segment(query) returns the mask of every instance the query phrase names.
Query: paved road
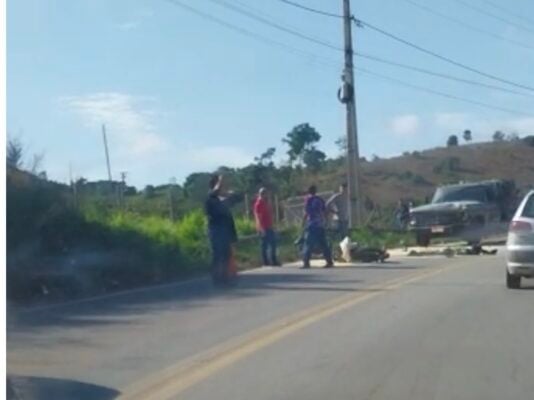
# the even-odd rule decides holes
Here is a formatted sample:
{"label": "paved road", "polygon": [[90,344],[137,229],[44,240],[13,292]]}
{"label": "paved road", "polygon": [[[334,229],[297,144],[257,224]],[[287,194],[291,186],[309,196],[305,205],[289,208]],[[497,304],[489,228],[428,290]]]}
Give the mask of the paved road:
{"label": "paved road", "polygon": [[11,312],[8,318],[8,373],[21,398],[54,399],[199,399],[421,399],[532,399],[534,391],[534,281],[526,282],[525,289],[512,291],[505,289],[503,261],[500,256],[400,259],[387,264],[354,265],[332,270],[314,269],[306,271],[290,267],[257,270],[242,275],[239,287],[229,290],[213,289],[208,281],[201,280],[63,306],[26,312]]}

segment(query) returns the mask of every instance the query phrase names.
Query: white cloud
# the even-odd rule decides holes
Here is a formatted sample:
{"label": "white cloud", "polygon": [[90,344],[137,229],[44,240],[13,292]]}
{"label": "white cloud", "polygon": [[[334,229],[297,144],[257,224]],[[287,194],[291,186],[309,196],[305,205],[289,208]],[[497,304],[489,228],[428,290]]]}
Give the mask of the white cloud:
{"label": "white cloud", "polygon": [[126,94],[114,92],[104,92],[85,95],[64,97],[60,99],[62,104],[82,117],[86,125],[94,129],[99,128],[103,123],[107,126],[109,137],[116,137],[121,144],[122,155],[133,156],[141,156],[164,150],[166,146],[165,140],[157,132],[153,120],[156,113],[146,106],[150,99],[136,97]]}
{"label": "white cloud", "polygon": [[470,129],[473,133],[476,140],[491,140],[491,137],[496,130],[500,130],[506,133],[517,133],[520,135],[528,135],[534,133],[534,117],[512,118],[502,118],[482,117],[478,115],[463,113],[451,113],[443,112],[434,115],[434,124],[437,129],[442,131],[446,134],[462,132],[466,129]]}
{"label": "white cloud", "polygon": [[213,169],[223,165],[229,167],[240,167],[248,164],[253,161],[253,156],[241,148],[233,146],[221,145],[220,146],[198,147],[192,148],[183,155],[187,162],[192,168],[207,169]]}
{"label": "white cloud", "polygon": [[503,125],[504,125],[504,130],[509,130],[513,132],[517,132],[523,135],[530,135],[534,134],[534,117],[527,117],[523,118],[519,118],[511,120],[505,121]]}
{"label": "white cloud", "polygon": [[420,123],[419,116],[412,114],[408,114],[404,115],[401,115],[394,118],[393,119],[390,124],[390,129],[395,135],[404,137],[413,136],[417,134],[419,130]]}
{"label": "white cloud", "polygon": [[121,23],[117,25],[119,29],[125,31],[129,31],[137,28],[140,24],[139,22],[133,21],[126,21],[128,22]]}
{"label": "white cloud", "polygon": [[138,28],[144,21],[153,17],[154,15],[154,10],[147,8],[142,8],[130,13],[131,17],[127,20],[123,22],[116,25],[120,30],[126,31],[130,31]]}

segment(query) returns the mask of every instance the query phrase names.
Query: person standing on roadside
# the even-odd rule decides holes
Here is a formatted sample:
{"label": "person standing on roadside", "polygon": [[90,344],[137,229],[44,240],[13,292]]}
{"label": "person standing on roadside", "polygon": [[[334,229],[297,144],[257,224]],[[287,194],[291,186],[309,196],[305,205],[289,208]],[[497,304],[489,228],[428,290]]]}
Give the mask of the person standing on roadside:
{"label": "person standing on roadside", "polygon": [[308,190],[308,195],[305,202],[305,210],[303,222],[305,229],[304,240],[303,265],[301,268],[305,269],[310,268],[310,261],[313,250],[318,247],[321,249],[326,262],[325,268],[330,268],[334,266],[330,247],[327,240],[325,226],[327,214],[326,206],[324,201],[321,197],[317,196],[317,189],[315,185],[311,185]]}
{"label": "person standing on roadside", "polygon": [[328,213],[333,216],[333,220],[335,224],[335,229],[340,241],[343,240],[348,234],[348,206],[347,183],[342,183],[339,187],[339,191],[331,196],[327,201],[326,206]]}
{"label": "person standing on roadside", "polygon": [[231,283],[231,278],[229,272],[229,266],[232,255],[232,247],[233,243],[237,242],[237,234],[233,217],[229,207],[224,199],[223,176],[213,175],[209,181],[209,188],[208,197],[205,203],[205,211],[208,222],[208,235],[211,247],[212,257],[212,277],[214,284],[226,284]]}
{"label": "person standing on roadside", "polygon": [[281,266],[277,259],[276,242],[276,236],[273,225],[273,213],[271,204],[268,198],[268,193],[266,188],[262,187],[259,191],[253,209],[256,222],[256,227],[261,239],[261,251],[262,261],[264,266]]}

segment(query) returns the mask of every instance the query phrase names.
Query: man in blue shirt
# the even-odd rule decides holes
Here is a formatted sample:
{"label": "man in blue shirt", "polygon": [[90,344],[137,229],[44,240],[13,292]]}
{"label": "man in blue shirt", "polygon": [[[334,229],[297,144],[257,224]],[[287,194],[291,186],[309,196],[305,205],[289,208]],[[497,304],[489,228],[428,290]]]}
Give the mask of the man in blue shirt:
{"label": "man in blue shirt", "polygon": [[317,189],[315,185],[311,185],[308,190],[308,195],[305,204],[305,213],[303,222],[305,229],[303,257],[303,264],[302,268],[306,269],[310,267],[310,261],[312,253],[316,248],[320,248],[326,261],[325,268],[330,268],[334,266],[332,259],[331,251],[326,236],[325,223],[326,225],[326,206],[324,201],[321,197],[317,196]]}
{"label": "man in blue shirt", "polygon": [[229,274],[229,265],[232,253],[232,244],[237,242],[237,234],[233,217],[228,205],[228,201],[223,200],[221,196],[225,195],[223,188],[223,181],[222,176],[215,175],[210,178],[208,197],[204,205],[208,223],[208,236],[210,241],[212,254],[212,279],[215,284],[226,283],[231,283],[232,278]]}

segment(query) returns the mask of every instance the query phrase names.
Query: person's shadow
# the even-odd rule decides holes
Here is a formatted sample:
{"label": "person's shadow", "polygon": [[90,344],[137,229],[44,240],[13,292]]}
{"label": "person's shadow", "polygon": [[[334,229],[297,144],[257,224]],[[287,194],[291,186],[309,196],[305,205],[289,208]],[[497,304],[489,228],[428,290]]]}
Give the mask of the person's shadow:
{"label": "person's shadow", "polygon": [[118,390],[72,380],[41,377],[17,376],[7,376],[7,400],[100,400],[110,400],[115,399],[120,393]]}

